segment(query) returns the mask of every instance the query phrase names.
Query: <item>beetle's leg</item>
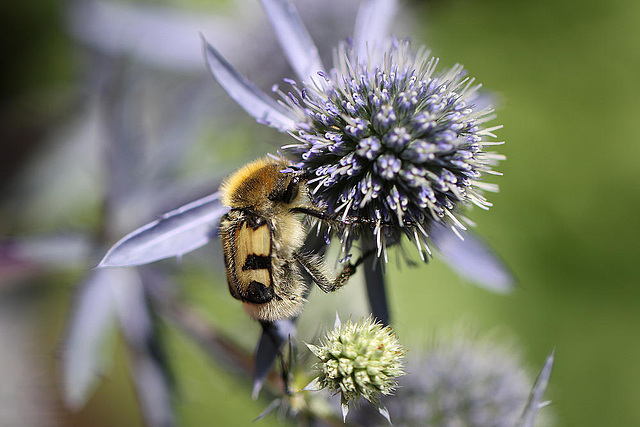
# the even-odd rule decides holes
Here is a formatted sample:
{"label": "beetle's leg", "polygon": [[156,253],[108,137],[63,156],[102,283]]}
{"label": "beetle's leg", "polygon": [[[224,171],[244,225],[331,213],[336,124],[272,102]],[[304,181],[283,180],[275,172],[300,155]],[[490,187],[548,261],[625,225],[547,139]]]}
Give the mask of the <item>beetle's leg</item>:
{"label": "beetle's leg", "polygon": [[363,262],[365,258],[375,253],[375,250],[369,250],[360,256],[354,264],[350,262],[346,264],[338,275],[332,281],[324,271],[322,262],[317,256],[305,254],[298,252],[294,252],[293,256],[312,279],[317,286],[325,292],[333,292],[344,286],[349,278],[356,272],[356,268]]}
{"label": "beetle's leg", "polygon": [[330,224],[348,225],[359,224],[368,224],[373,223],[373,221],[359,218],[351,217],[343,217],[337,214],[331,214],[315,208],[309,207],[295,207],[290,210],[291,212],[296,213],[300,213],[308,215],[317,218]]}
{"label": "beetle's leg", "polygon": [[272,322],[260,321],[260,323],[266,336],[270,339],[271,343],[280,362],[281,373],[284,391],[287,396],[292,394],[290,387],[289,374],[289,369],[292,365],[292,361],[293,344],[290,336],[288,336],[289,350],[289,361],[285,363],[285,357],[282,350],[285,343],[280,335],[275,330],[274,324]]}

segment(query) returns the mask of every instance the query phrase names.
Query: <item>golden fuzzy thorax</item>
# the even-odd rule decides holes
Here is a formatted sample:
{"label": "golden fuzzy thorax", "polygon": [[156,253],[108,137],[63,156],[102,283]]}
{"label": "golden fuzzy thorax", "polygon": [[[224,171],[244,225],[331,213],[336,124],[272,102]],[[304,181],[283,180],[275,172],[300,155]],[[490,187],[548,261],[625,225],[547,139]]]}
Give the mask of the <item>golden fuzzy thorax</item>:
{"label": "golden fuzzy thorax", "polygon": [[267,197],[276,189],[288,186],[292,175],[280,172],[288,167],[287,161],[283,159],[277,160],[267,157],[247,164],[226,179],[221,186],[221,200],[224,205],[234,209],[240,209],[249,208],[259,214],[275,213],[289,209],[293,206],[281,206],[283,203],[275,203]]}

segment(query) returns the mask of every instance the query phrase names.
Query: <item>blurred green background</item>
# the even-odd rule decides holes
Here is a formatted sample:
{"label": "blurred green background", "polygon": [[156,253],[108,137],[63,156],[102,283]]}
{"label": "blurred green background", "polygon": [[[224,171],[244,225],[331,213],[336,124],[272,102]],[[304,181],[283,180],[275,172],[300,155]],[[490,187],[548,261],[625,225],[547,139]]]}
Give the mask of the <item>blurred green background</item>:
{"label": "blurred green background", "polygon": [[[627,0],[581,1],[436,0],[431,2],[404,2],[402,6],[415,13],[413,40],[426,43],[446,67],[459,62],[499,100],[498,121],[505,126],[497,135],[508,143],[499,149],[509,159],[501,165],[500,193],[489,197],[495,206],[488,213],[477,210],[470,215],[478,224],[477,231],[499,252],[518,278],[519,288],[511,295],[495,295],[462,281],[437,260],[419,268],[389,268],[389,291],[395,326],[407,346],[429,340],[430,331],[449,330],[460,323],[470,325],[480,335],[497,333],[516,341],[533,375],[553,348],[556,360],[548,395],[559,426],[640,425],[640,289],[638,285],[640,180],[637,163],[640,158],[640,100],[640,2]],[[81,72],[85,57],[65,31],[65,12],[74,5],[51,1],[4,3],[0,14],[5,35],[0,119],[3,208],[0,214],[1,237],[30,236],[57,229],[92,230],[99,214],[99,194],[48,223],[31,223],[15,210],[25,175],[32,158],[53,143],[45,137],[78,112],[78,82],[86,77]],[[31,363],[37,374],[29,386],[42,392],[34,402],[48,425],[134,426],[142,425],[122,348],[116,349],[115,364],[85,408],[74,414],[62,408],[55,355],[76,286],[92,263],[83,268],[18,273],[4,267],[0,299],[7,331],[0,342],[6,348],[24,346],[30,360],[11,360],[12,364]],[[184,426],[248,424],[267,404],[250,400],[250,380],[239,381],[208,360],[191,341],[168,325],[165,330],[180,389],[179,417]],[[187,298],[215,325],[235,336],[250,351],[260,331],[230,298],[219,273],[190,271],[187,258],[181,280]],[[301,322],[314,323],[313,315],[329,323],[336,305],[344,308],[345,298],[362,299],[360,284],[342,295],[313,298]],[[241,148],[253,137],[279,142],[284,137],[240,117],[248,132],[238,136]],[[229,5],[190,1],[183,6],[189,11],[212,13],[229,9]],[[216,137],[209,134],[201,137],[214,156],[233,144],[216,148]],[[15,390],[4,386],[0,399],[13,402]],[[232,165],[224,165],[225,173],[241,162],[236,151]],[[213,257],[218,249],[215,245],[202,251]],[[261,425],[279,424],[274,417],[261,421]],[[362,314],[367,310],[362,301],[357,304]]]}

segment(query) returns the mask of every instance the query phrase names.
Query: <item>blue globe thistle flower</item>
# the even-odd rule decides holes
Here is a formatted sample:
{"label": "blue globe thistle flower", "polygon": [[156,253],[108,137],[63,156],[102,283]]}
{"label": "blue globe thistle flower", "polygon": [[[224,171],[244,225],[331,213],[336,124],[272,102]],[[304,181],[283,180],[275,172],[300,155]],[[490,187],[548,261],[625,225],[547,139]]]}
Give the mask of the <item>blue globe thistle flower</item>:
{"label": "blue globe thistle flower", "polygon": [[[492,116],[491,108],[477,108],[474,102],[479,87],[460,65],[438,72],[436,68],[438,60],[422,47],[414,54],[409,43],[389,39],[380,49],[370,48],[366,59],[359,57],[352,44],[342,43],[336,53],[336,65],[327,73],[317,73],[322,77],[300,87],[293,83],[296,94],[285,98],[290,109],[296,116],[296,129],[290,132],[299,141],[282,148],[294,161],[294,167],[310,176],[309,184],[315,201],[329,212],[357,225],[356,232],[373,233],[379,255],[389,243],[397,243],[403,233],[416,243],[421,252],[429,252],[430,231],[434,223],[445,224],[461,231],[466,229],[461,220],[459,208],[472,204],[484,209],[492,205],[482,196],[482,190],[497,190],[496,186],[481,182],[485,174],[495,173],[492,168],[504,156],[485,151],[485,147],[496,143],[486,141],[494,129],[483,126]],[[354,238],[352,229],[343,229],[342,240],[344,250],[348,251]]]}
{"label": "blue globe thistle flower", "polygon": [[[423,47],[414,52],[409,44],[385,37],[393,17],[394,0],[364,0],[359,9],[353,40],[337,47],[333,68],[325,68],[303,23],[289,0],[261,0],[298,80],[286,80],[293,89],[277,101],[240,74],[207,42],[203,42],[205,58],[212,75],[236,102],[258,121],[295,137],[297,141],[282,148],[292,161],[292,167],[302,172],[308,180],[316,203],[326,208],[327,216],[344,221],[335,227],[343,244],[343,251],[348,252],[356,239],[362,239],[364,252],[377,246],[378,256],[386,256],[386,247],[399,242],[403,234],[414,240],[423,258],[432,241],[447,263],[462,276],[494,291],[507,292],[514,286],[514,279],[500,260],[481,240],[464,231],[467,220],[461,209],[471,204],[485,209],[491,205],[482,195],[482,190],[497,191],[497,186],[483,182],[485,174],[496,174],[492,168],[502,157],[485,149],[499,143],[488,141],[496,127],[485,126],[492,117],[492,109],[483,107],[477,96],[478,87],[459,64],[445,71],[437,71],[437,63]],[[98,267],[121,267],[142,265],[173,256],[181,257],[217,237],[219,219],[230,209],[222,205],[217,192],[169,212],[123,237],[107,253]],[[381,261],[370,256],[364,260],[365,280],[372,313],[384,323],[390,323]],[[263,340],[278,344],[258,347],[254,393],[259,389],[293,324],[287,320],[273,325],[277,339],[263,332]]]}
{"label": "blue globe thistle flower", "polygon": [[292,168],[306,175],[315,202],[326,209],[327,214],[348,226],[337,225],[344,251],[348,253],[354,241],[361,237],[374,241],[379,256],[386,255],[386,247],[399,242],[402,235],[408,236],[417,246],[422,257],[431,252],[429,245],[438,228],[448,228],[461,235],[466,228],[462,208],[473,205],[486,209],[492,205],[483,196],[483,191],[497,191],[497,186],[483,181],[486,174],[499,174],[492,169],[504,157],[485,148],[499,143],[490,141],[497,127],[486,127],[494,111],[477,103],[478,86],[459,64],[443,71],[436,71],[438,61],[424,48],[413,51],[410,44],[386,37],[385,29],[391,23],[381,11],[386,7],[393,7],[394,1],[374,0],[365,2],[358,16],[353,41],[340,44],[334,54],[334,65],[326,72],[315,46],[292,4],[284,0],[262,0],[263,4],[298,80],[284,79],[293,88],[288,94],[275,87],[282,99],[277,102],[236,71],[212,46],[205,42],[205,55],[212,74],[233,98],[258,121],[293,135],[298,142],[281,147],[292,160]]}
{"label": "blue globe thistle flower", "polygon": [[[401,377],[395,395],[382,399],[394,419],[395,426],[462,426],[477,427],[490,426],[501,427],[542,425],[547,426],[554,425],[554,413],[548,410],[538,411],[550,402],[542,402],[553,362],[553,353],[548,357],[537,381],[533,382],[519,352],[511,345],[498,342],[494,339],[476,339],[464,333],[448,338],[438,338],[430,348],[411,352],[406,361],[406,376]],[[353,417],[357,425],[378,426],[384,425],[374,412],[365,407],[355,413]]]}
{"label": "blue globe thistle flower", "polygon": [[[203,43],[205,58],[211,73],[234,100],[258,121],[292,135],[297,141],[282,148],[290,156],[292,168],[301,171],[310,186],[315,202],[325,208],[327,222],[340,236],[345,254],[349,252],[354,241],[360,238],[363,254],[371,253],[377,246],[377,255],[386,259],[388,246],[400,242],[403,234],[415,242],[422,257],[429,253],[432,242],[448,265],[463,277],[493,291],[505,293],[514,287],[514,278],[498,257],[474,233],[464,233],[465,223],[471,223],[463,214],[463,208],[472,204],[486,209],[491,205],[482,194],[483,190],[496,191],[498,186],[483,181],[502,156],[488,151],[495,127],[486,127],[493,114],[477,96],[478,86],[459,65],[437,72],[437,63],[423,47],[414,52],[408,42],[399,42],[385,35],[393,18],[394,0],[365,0],[359,8],[353,40],[336,48],[333,68],[326,72],[317,49],[291,2],[287,0],[261,0],[299,83],[287,78],[293,90],[278,100],[263,92],[236,70],[207,41]],[[110,249],[100,263],[99,267],[117,267],[141,265],[174,256],[182,256],[216,238],[218,222],[229,208],[222,205],[217,192],[169,212],[125,236]],[[387,323],[389,319],[380,258],[365,257],[364,264],[368,295],[374,316]]]}

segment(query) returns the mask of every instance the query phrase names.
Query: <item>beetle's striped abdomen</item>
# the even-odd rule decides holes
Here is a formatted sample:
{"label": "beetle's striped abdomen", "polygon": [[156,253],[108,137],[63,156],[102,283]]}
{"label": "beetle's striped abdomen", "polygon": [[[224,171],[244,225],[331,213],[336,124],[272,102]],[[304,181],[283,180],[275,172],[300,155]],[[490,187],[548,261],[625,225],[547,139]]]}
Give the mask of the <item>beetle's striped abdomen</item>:
{"label": "beetle's striped abdomen", "polygon": [[220,226],[229,288],[232,296],[242,301],[259,304],[266,303],[274,298],[272,271],[272,233],[268,221],[263,217],[250,213],[237,210],[232,210],[222,218]]}

